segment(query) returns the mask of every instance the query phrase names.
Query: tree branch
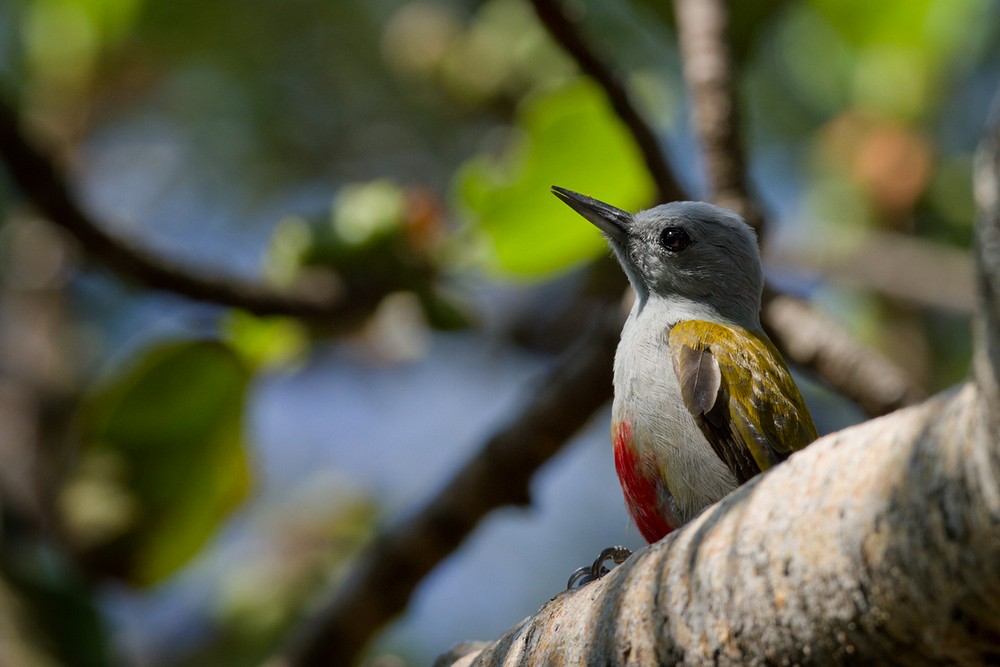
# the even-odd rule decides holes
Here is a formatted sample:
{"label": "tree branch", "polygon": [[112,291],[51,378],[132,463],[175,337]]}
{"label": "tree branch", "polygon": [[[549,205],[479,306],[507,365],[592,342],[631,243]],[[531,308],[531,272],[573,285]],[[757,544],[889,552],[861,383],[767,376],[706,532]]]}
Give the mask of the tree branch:
{"label": "tree branch", "polygon": [[737,211],[760,235],[764,230],[764,222],[759,208],[749,193],[744,147],[740,137],[739,104],[729,46],[729,19],[724,0],[673,0],[684,74],[692,99],[694,120],[709,178],[710,198],[719,205]]}
{"label": "tree branch", "polygon": [[768,290],[762,312],[762,321],[769,336],[778,343],[784,355],[790,362],[814,372],[842,395],[853,399],[865,413],[871,416],[880,416],[914,403],[925,395],[895,364],[857,341],[829,318],[813,309],[802,299]]}
{"label": "tree branch", "polygon": [[273,664],[296,666],[351,665],[372,636],[391,618],[404,610],[415,587],[436,565],[453,552],[486,514],[500,506],[530,504],[529,483],[535,471],[567,442],[611,396],[611,360],[624,317],[619,308],[609,307],[597,320],[594,329],[585,333],[541,383],[530,402],[484,443],[476,455],[447,482],[441,491],[413,516],[382,533],[358,559],[358,565],[327,606],[313,619],[308,631],[284,657],[276,658]]}
{"label": "tree branch", "polygon": [[108,232],[78,205],[65,180],[51,159],[33,145],[22,133],[18,116],[9,106],[0,102],[0,157],[6,164],[11,177],[25,196],[51,222],[66,230],[77,240],[88,255],[109,268],[149,288],[167,290],[191,298],[240,308],[259,315],[284,315],[346,327],[359,321],[373,310],[383,295],[376,293],[333,294],[326,292],[280,292],[267,287],[172,262]]}
{"label": "tree branch", "polygon": [[661,542],[639,552],[605,578],[576,591],[561,594],[487,648],[465,653],[454,665],[596,664],[607,665],[668,664],[758,665],[767,664],[990,664],[999,658],[996,641],[1000,628],[1000,453],[983,420],[987,407],[973,384],[958,391],[821,439],[766,475],[758,477]]}
{"label": "tree branch", "polygon": [[583,73],[590,77],[602,87],[613,109],[632,134],[658,189],[657,201],[673,201],[687,199],[664,156],[655,133],[634,105],[624,85],[605,62],[593,51],[556,0],[530,0],[540,21],[550,35],[575,61]]}
{"label": "tree branch", "polygon": [[779,270],[808,272],[832,283],[845,285],[921,308],[936,308],[969,316],[975,309],[975,285],[974,264],[967,250],[907,233],[871,230],[849,245],[834,247],[816,247],[776,250],[772,245],[764,262],[770,267]]}

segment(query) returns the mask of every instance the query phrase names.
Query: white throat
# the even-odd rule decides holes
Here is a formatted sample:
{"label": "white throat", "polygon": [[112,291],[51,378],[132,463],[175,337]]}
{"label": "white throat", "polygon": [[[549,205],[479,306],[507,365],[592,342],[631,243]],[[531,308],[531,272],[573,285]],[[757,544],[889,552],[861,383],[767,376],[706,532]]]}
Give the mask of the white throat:
{"label": "white throat", "polygon": [[626,324],[626,328],[637,323],[640,319],[650,326],[667,328],[681,321],[699,320],[739,327],[755,331],[761,330],[757,313],[748,321],[748,316],[732,317],[723,314],[715,307],[705,302],[674,295],[666,296],[650,295],[645,299],[636,298]]}

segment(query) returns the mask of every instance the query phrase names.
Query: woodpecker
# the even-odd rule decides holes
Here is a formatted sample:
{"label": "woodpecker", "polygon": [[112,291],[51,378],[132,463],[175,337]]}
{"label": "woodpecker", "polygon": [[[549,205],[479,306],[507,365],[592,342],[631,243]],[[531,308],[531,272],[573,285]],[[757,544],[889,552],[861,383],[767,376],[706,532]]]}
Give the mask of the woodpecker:
{"label": "woodpecker", "polygon": [[[762,264],[754,232],[738,214],[703,202],[673,202],[632,214],[582,194],[553,185],[552,192],[603,233],[635,292],[635,301],[622,332],[614,362],[614,394],[611,432],[615,464],[626,504],[642,537],[650,543],[656,542],[759,473],[779,463],[818,437],[811,415],[783,359],[761,327],[759,316],[764,282]],[[603,563],[612,547],[595,563],[593,575],[599,576]],[[620,551],[613,559],[624,560]]]}

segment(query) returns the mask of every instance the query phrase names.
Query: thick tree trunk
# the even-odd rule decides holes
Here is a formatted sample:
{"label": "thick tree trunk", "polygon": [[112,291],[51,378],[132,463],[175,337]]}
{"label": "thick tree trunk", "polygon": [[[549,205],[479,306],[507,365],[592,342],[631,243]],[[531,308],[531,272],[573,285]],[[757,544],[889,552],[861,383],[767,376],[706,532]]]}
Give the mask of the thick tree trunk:
{"label": "thick tree trunk", "polygon": [[495,643],[452,664],[477,665],[828,664],[875,661],[910,665],[952,663],[976,665],[1000,659],[1000,453],[987,430],[979,393],[971,383],[947,395],[824,438],[767,475],[749,483],[671,537],[638,553],[602,580],[558,597]]}

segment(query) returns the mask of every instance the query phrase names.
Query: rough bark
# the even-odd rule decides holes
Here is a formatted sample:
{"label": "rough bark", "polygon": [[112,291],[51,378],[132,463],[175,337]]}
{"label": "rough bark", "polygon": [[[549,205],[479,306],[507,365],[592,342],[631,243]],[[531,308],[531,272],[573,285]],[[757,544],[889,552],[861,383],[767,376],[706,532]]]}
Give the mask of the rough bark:
{"label": "rough bark", "polygon": [[722,501],[676,534],[638,553],[599,582],[557,596],[532,617],[483,650],[465,655],[453,665],[845,664],[854,662],[896,664],[981,664],[1000,659],[1000,453],[986,425],[982,395],[971,382],[949,394],[826,437]]}

